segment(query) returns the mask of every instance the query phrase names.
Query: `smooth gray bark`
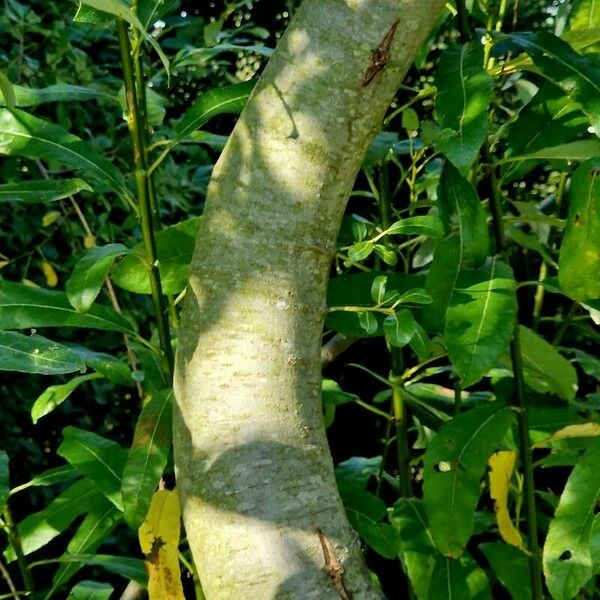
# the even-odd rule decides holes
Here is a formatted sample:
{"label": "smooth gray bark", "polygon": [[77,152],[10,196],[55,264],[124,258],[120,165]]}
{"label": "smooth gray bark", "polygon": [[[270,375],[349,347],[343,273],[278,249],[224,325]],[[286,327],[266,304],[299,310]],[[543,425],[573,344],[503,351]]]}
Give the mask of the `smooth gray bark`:
{"label": "smooth gray bark", "polygon": [[[326,284],[341,217],[366,148],[380,126],[381,119],[413,57],[441,11],[445,0],[305,0],[271,59],[214,170],[193,262],[179,337],[176,365],[175,460],[188,540],[208,599],[338,599],[345,594],[329,579],[317,528],[321,529],[334,546],[336,556],[345,569],[344,584],[355,599],[379,598],[367,576],[357,538],[348,523],[336,487],[323,424],[320,394],[320,351]],[[365,85],[375,52],[394,27],[388,63]]]}

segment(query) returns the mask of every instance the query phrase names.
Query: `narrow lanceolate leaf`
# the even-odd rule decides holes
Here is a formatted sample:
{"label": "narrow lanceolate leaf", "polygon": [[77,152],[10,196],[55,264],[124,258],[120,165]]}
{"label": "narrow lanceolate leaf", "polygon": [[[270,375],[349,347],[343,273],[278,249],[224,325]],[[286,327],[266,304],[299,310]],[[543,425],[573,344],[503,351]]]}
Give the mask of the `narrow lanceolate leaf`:
{"label": "narrow lanceolate leaf", "polygon": [[543,551],[543,560],[546,583],[554,600],[569,600],[575,597],[594,574],[591,550],[591,532],[595,509],[600,495],[600,439],[592,442],[571,473],[561,497],[554,517],[551,522]]}
{"label": "narrow lanceolate leaf", "polygon": [[577,31],[600,27],[600,3],[596,0],[574,0],[569,23],[571,31]]}
{"label": "narrow lanceolate leaf", "polygon": [[[85,518],[71,539],[67,547],[66,556],[76,556],[80,554],[93,554],[107,536],[122,518],[121,512],[112,504],[102,497],[100,503]],[[67,562],[59,567],[53,578],[51,589],[46,596],[45,600],[56,597],[56,591],[66,584],[71,577],[82,567],[81,563]]]}
{"label": "narrow lanceolate leaf", "polygon": [[[103,495],[91,481],[81,480],[76,482],[56,498],[41,511],[31,514],[18,524],[18,530],[24,552],[26,555],[40,548],[59,535],[79,516],[87,512],[104,501]],[[5,558],[10,562],[16,559],[13,548],[9,547],[4,553]]]}
{"label": "narrow lanceolate leaf", "polygon": [[559,282],[562,289],[572,298],[582,302],[600,298],[600,217],[600,159],[594,158],[581,165],[575,172],[572,179],[569,197],[570,201],[568,218],[561,246],[559,260]]}
{"label": "narrow lanceolate leaf", "polygon": [[394,235],[398,234],[411,235],[421,235],[430,237],[436,239],[440,239],[444,234],[444,229],[442,223],[438,217],[434,215],[425,215],[421,216],[409,217],[396,222],[389,227],[386,231],[386,235]]}
{"label": "narrow lanceolate leaf", "polygon": [[594,129],[595,134],[600,137],[600,68],[593,58],[578,54],[567,42],[546,31],[540,31],[532,34],[526,33],[513,34],[509,36],[500,36],[500,40],[509,38],[511,42],[515,43],[528,53],[535,65],[545,77],[557,84],[570,99],[579,105],[588,117]]}
{"label": "narrow lanceolate leaf", "polygon": [[152,495],[160,479],[169,455],[171,438],[171,410],[172,390],[163,390],[154,394],[143,407],[137,423],[132,444],[123,473],[122,488],[122,494],[125,520],[134,529],[138,529],[148,512]]}
{"label": "narrow lanceolate leaf", "polygon": [[63,180],[42,180],[26,181],[15,183],[11,183],[0,185],[0,203],[17,202],[35,204],[40,203],[40,204],[53,202],[73,195],[83,190],[88,191],[92,191],[92,189],[87,183],[80,179],[65,179]]}
{"label": "narrow lanceolate leaf", "polygon": [[525,382],[531,388],[542,393],[554,393],[568,401],[574,401],[577,390],[577,372],[571,363],[567,360],[551,345],[530,329],[520,326],[520,333],[521,351],[524,367]]}
{"label": "narrow lanceolate leaf", "polygon": [[114,589],[112,585],[98,582],[85,580],[80,582],[73,587],[66,600],[109,600],[110,597]]}
{"label": "narrow lanceolate leaf", "polygon": [[577,136],[587,131],[588,119],[563,92],[560,88],[549,81],[544,81],[532,100],[521,109],[515,121],[509,125],[505,142],[506,146],[505,156],[502,162],[502,180],[508,182],[522,177],[543,160],[543,157],[534,158],[530,157],[538,152],[544,153],[545,149],[560,146],[571,141]]}
{"label": "narrow lanceolate leaf", "polygon": [[463,259],[478,263],[482,262],[489,254],[490,240],[487,223],[486,213],[473,186],[460,173],[452,164],[447,162],[444,166],[440,184],[440,190],[439,194],[442,220],[443,219],[448,230],[456,230],[463,250]]}
{"label": "narrow lanceolate leaf", "polygon": [[510,450],[495,452],[488,460],[489,469],[490,497],[493,501],[493,505],[499,532],[502,538],[508,543],[519,548],[524,549],[522,538],[520,533],[511,520],[508,505],[509,488],[516,461],[517,455],[516,451]]}
{"label": "narrow lanceolate leaf", "polygon": [[196,101],[184,114],[175,127],[175,143],[180,141],[193,132],[201,127],[212,118],[219,114],[239,114],[244,107],[256,83],[256,79],[238,84],[235,84],[221,88],[215,88],[208,91],[201,96]]}
{"label": "narrow lanceolate leaf", "polygon": [[169,61],[155,38],[147,33],[144,26],[139,20],[136,15],[129,6],[119,0],[80,0],[80,4],[90,7],[99,11],[107,13],[125,21],[139,31],[143,37],[152,47],[157,53],[163,65],[168,77],[170,73]]}
{"label": "narrow lanceolate leaf", "polygon": [[96,352],[84,347],[76,345],[71,345],[70,349],[85,362],[85,364],[93,369],[111,381],[121,385],[133,385],[132,373],[128,365],[115,356],[106,353]]}
{"label": "narrow lanceolate leaf", "polygon": [[474,514],[481,491],[480,480],[485,470],[488,458],[495,451],[514,420],[514,413],[508,408],[499,408],[495,405],[484,405],[457,416],[443,425],[431,442],[424,456],[424,501],[428,516],[430,531],[438,549],[446,556],[457,557],[461,554],[473,530]]}
{"label": "narrow lanceolate leaf", "polygon": [[437,550],[427,526],[427,517],[422,500],[411,498],[401,498],[394,505],[390,520],[398,533],[399,545],[399,556],[404,569],[419,600],[427,599],[434,565],[434,558],[437,554]]}
{"label": "narrow lanceolate leaf", "polygon": [[130,325],[123,317],[111,308],[102,306],[95,306],[85,314],[79,313],[71,306],[65,293],[50,291],[44,289],[6,281],[0,281],[0,329],[24,329],[42,327],[58,327],[67,326],[118,331],[122,332],[133,333]]}
{"label": "narrow lanceolate leaf", "polygon": [[56,453],[61,456],[80,471],[80,473],[95,483],[104,494],[119,510],[123,510],[121,495],[122,475],[126,459],[126,454],[124,449],[116,443],[91,432],[72,427],[66,427],[63,432],[64,438]]}
{"label": "narrow lanceolate leaf", "polygon": [[31,487],[48,486],[58,483],[62,483],[78,477],[80,473],[70,465],[62,465],[62,466],[50,469],[38,475],[33,477],[33,479],[14,488],[9,492],[12,495]]}
{"label": "narrow lanceolate leaf", "polygon": [[126,198],[132,198],[127,188],[124,176],[113,164],[98,154],[90,145],[58,126],[49,123],[20,110],[0,109],[0,154],[23,156],[34,159],[52,160],[81,172],[86,179],[93,180],[101,183],[116,193]]}
{"label": "narrow lanceolate leaf", "polygon": [[7,453],[2,449],[0,452],[0,513],[1,513],[7,500],[9,496],[9,461]]}
{"label": "narrow lanceolate leaf", "polygon": [[116,258],[128,253],[129,249],[121,244],[111,244],[92,248],[79,260],[66,284],[66,293],[70,303],[78,312],[85,312],[92,306],[102,287],[105,279]]}
{"label": "narrow lanceolate leaf", "polygon": [[[187,281],[188,270],[201,221],[201,217],[195,217],[169,227],[160,232],[156,236],[156,243],[163,293],[168,294],[176,294],[184,289]],[[151,294],[147,263],[144,258],[145,252],[141,243],[130,250],[132,251],[111,269],[111,279],[117,285],[131,292]]]}
{"label": "narrow lanceolate leaf", "polygon": [[10,81],[2,71],[0,71],[0,92],[2,95],[2,102],[0,102],[0,105],[4,105],[11,109],[15,108],[16,104],[16,100],[15,91],[14,87]]}
{"label": "narrow lanceolate leaf", "polygon": [[147,587],[147,575],[143,560],[122,556],[99,554],[84,554],[80,553],[76,555],[70,555],[66,554],[57,559],[62,563],[76,563],[82,565],[86,565],[100,567],[111,573],[118,575],[126,579],[132,580],[138,583],[143,587]]}
{"label": "narrow lanceolate leaf", "polygon": [[15,371],[48,375],[60,374],[85,370],[85,364],[71,349],[36,334],[28,335],[10,331],[0,331],[0,370]]}
{"label": "narrow lanceolate leaf", "polygon": [[487,108],[490,100],[492,85],[492,80],[483,67],[483,47],[479,41],[472,41],[460,47],[447,50],[440,59],[436,79],[438,93],[435,102],[436,114],[442,130],[435,142],[437,146],[457,168],[469,167],[475,160],[487,134],[488,126]]}
{"label": "narrow lanceolate leaf", "polygon": [[465,554],[458,559],[454,559],[437,555],[433,569],[432,582],[427,600],[491,600],[489,584],[486,574],[471,557]]}
{"label": "narrow lanceolate leaf", "polygon": [[179,500],[177,491],[160,490],[154,494],[147,517],[139,530],[139,539],[141,548],[146,557],[146,565],[149,573],[148,590],[150,598],[161,600],[184,600],[177,550],[180,533],[180,513]]}
{"label": "narrow lanceolate leaf", "polygon": [[[58,83],[44,88],[33,88],[17,85],[13,86],[16,107],[29,107],[51,102],[80,102],[95,99],[107,99],[115,103],[116,98],[112,95],[99,89],[62,83]],[[0,100],[0,107],[7,104]]]}
{"label": "narrow lanceolate leaf", "polygon": [[50,413],[70,396],[75,389],[84,382],[103,377],[98,373],[92,373],[87,375],[76,377],[66,383],[48,387],[35,401],[31,409],[31,415],[34,425],[42,417]]}
{"label": "narrow lanceolate leaf", "polygon": [[517,307],[515,292],[516,285],[510,268],[496,258],[492,258],[480,269],[470,271],[464,270],[460,272],[446,311],[446,325],[444,334],[450,359],[462,382],[463,388],[477,383],[495,364],[507,347],[512,333]]}
{"label": "narrow lanceolate leaf", "polygon": [[423,311],[420,320],[430,331],[441,333],[444,329],[448,304],[457,284],[464,251],[458,236],[454,235],[438,242],[436,246],[433,259],[426,282],[425,288],[434,302]]}
{"label": "narrow lanceolate leaf", "polygon": [[503,543],[486,543],[479,546],[481,550],[490,564],[495,576],[510,593],[513,600],[530,600],[532,599],[528,560],[527,555],[514,547]]}

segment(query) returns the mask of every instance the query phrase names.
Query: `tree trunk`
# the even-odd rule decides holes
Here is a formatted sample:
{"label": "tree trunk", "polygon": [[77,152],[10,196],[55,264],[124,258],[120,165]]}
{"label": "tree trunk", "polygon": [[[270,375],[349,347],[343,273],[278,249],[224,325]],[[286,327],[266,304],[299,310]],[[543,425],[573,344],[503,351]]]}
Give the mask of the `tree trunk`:
{"label": "tree trunk", "polygon": [[[292,598],[304,599],[379,598],[367,576],[356,535],[349,525],[337,490],[323,424],[320,394],[320,352],[326,285],[340,220],[364,153],[406,70],[443,7],[444,0],[305,0],[273,55],[213,172],[203,221],[192,264],[176,359],[175,461],[188,541],[208,600]],[[328,576],[327,561],[343,565],[343,578]],[[330,541],[335,556],[326,560],[322,542]]]}

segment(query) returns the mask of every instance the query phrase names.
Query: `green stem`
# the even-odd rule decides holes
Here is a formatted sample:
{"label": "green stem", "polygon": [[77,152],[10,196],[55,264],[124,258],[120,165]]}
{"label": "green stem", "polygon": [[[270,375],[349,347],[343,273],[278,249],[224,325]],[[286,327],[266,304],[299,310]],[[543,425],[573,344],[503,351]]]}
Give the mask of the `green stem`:
{"label": "green stem", "polygon": [[456,0],[457,16],[457,24],[461,37],[462,42],[465,43],[473,39],[473,32],[468,22],[468,12],[465,5],[465,0]]}
{"label": "green stem", "polygon": [[163,295],[156,247],[155,234],[156,227],[155,212],[152,205],[150,190],[152,186],[151,178],[147,177],[147,150],[145,125],[140,113],[133,62],[131,52],[131,46],[126,23],[122,19],[117,19],[117,27],[128,115],[127,119],[132,141],[134,158],[135,176],[142,234],[144,246],[149,265],[149,276],[153,303],[156,315],[156,319],[161,351],[163,355],[163,369],[170,379],[173,373],[173,355],[165,299]]}
{"label": "green stem", "polygon": [[523,484],[528,542],[528,548],[531,554],[529,558],[529,567],[532,590],[532,597],[536,600],[543,600],[542,574],[542,568],[537,529],[537,515],[535,503],[535,492],[531,446],[529,434],[528,413],[526,403],[526,397],[524,385],[522,356],[520,344],[520,337],[519,324],[515,322],[513,339],[510,345],[510,351],[515,383],[515,391],[513,395],[513,405],[517,410],[517,415],[521,461],[523,472]]}
{"label": "green stem", "polygon": [[18,530],[13,520],[11,512],[7,501],[3,509],[4,524],[9,542],[14,551],[25,589],[31,594],[34,590],[34,584],[30,569],[25,556]]}
{"label": "green stem", "polygon": [[[401,496],[408,497],[412,495],[410,471],[406,406],[404,402],[404,382],[402,378],[403,366],[402,349],[391,346],[390,351],[392,367],[389,379],[392,391],[392,406],[396,438],[397,460],[399,487]],[[385,165],[379,171],[379,207],[383,230],[389,229],[392,221],[388,171]],[[384,236],[384,243],[389,247],[393,246],[388,236]]]}
{"label": "green stem", "polygon": [[[510,344],[511,361],[515,386],[515,391],[512,398],[512,406],[516,409],[517,415],[519,442],[526,510],[526,522],[528,538],[529,560],[529,568],[533,600],[543,600],[542,569],[539,545],[537,535],[537,516],[535,504],[535,489],[531,443],[529,434],[528,413],[523,374],[523,367],[518,320],[516,318],[513,333],[513,339]],[[494,168],[490,167],[486,174],[491,185],[490,196],[490,208],[492,215],[496,252],[503,254],[507,261],[504,232],[502,225],[502,215],[499,201],[501,194],[495,175]],[[489,155],[489,150],[486,143],[481,150],[484,161]]]}

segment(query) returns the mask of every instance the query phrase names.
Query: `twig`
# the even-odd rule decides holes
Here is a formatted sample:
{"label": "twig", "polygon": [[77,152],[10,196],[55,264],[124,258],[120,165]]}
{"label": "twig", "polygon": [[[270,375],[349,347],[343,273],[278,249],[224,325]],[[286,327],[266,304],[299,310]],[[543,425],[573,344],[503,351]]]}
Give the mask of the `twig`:
{"label": "twig", "polygon": [[0,572],[7,583],[8,586],[12,595],[16,600],[20,600],[20,597],[10,575],[10,574],[0,558]]}
{"label": "twig", "polygon": [[342,353],[352,345],[353,345],[356,339],[348,337],[342,334],[336,334],[321,347],[321,366],[324,367],[331,363]]}
{"label": "twig", "polygon": [[325,568],[332,583],[338,592],[339,595],[342,600],[352,600],[352,595],[347,589],[343,578],[345,570],[343,566],[338,559],[332,544],[329,539],[319,527],[316,529],[323,552],[325,563]]}

